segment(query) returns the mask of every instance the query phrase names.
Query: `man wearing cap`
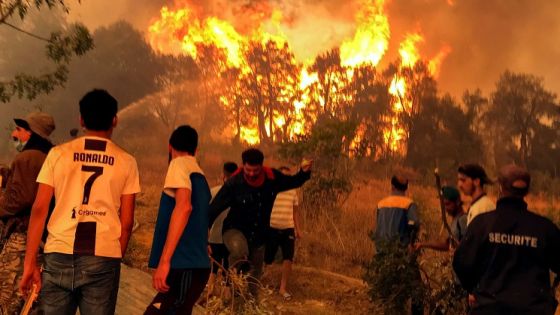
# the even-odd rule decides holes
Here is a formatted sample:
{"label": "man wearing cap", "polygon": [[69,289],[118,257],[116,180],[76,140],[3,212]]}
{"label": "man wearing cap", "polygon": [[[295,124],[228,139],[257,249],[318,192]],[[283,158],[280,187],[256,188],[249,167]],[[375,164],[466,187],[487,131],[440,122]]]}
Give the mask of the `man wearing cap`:
{"label": "man wearing cap", "polygon": [[55,128],[54,119],[48,114],[40,112],[34,112],[22,119],[14,119],[16,126],[11,135],[15,146],[19,152],[15,157],[8,172],[7,182],[5,192],[0,198],[0,267],[0,314],[19,312],[22,302],[17,289],[17,281],[22,274],[26,240],[26,233],[30,212],[38,187],[36,180],[47,154],[53,146],[48,138]]}
{"label": "man wearing cap", "polygon": [[417,206],[412,199],[405,196],[408,185],[408,179],[400,176],[393,176],[391,180],[391,195],[383,199],[378,203],[377,210],[377,223],[375,233],[375,241],[384,241],[399,240],[401,244],[407,246],[414,243],[419,224],[419,220]]}
{"label": "man wearing cap", "polygon": [[[467,227],[467,216],[463,210],[459,191],[454,187],[446,186],[442,188],[442,192],[445,210],[452,219],[450,226],[452,236],[456,241],[460,242],[466,233]],[[415,249],[428,248],[440,251],[449,251],[452,244],[451,236],[447,236],[437,240],[415,243]]]}
{"label": "man wearing cap", "polygon": [[453,263],[453,267],[463,287],[475,297],[471,301],[471,314],[477,315],[492,314],[554,314],[557,305],[550,281],[550,271],[556,273],[560,272],[560,231],[550,220],[528,211],[524,197],[529,193],[531,175],[524,169],[514,165],[508,165],[501,169],[499,178],[500,194],[496,210],[477,216],[471,223],[463,240],[455,252]]}
{"label": "man wearing cap", "polygon": [[[377,253],[377,257],[386,257],[383,253],[383,246],[393,242],[397,242],[404,247],[412,248],[418,232],[420,224],[417,205],[413,200],[405,195],[408,188],[408,178],[396,175],[391,178],[391,195],[381,200],[377,205],[376,224],[374,235]],[[423,304],[421,300],[413,298],[411,303],[412,315],[423,314]],[[414,271],[415,277],[411,281],[420,285],[421,281],[419,269]],[[390,294],[400,294],[393,292],[387,292]],[[414,258],[414,263],[416,266],[416,259]],[[408,295],[408,292],[403,293]]]}
{"label": "man wearing cap", "polygon": [[459,167],[458,172],[458,189],[465,195],[471,197],[471,201],[467,216],[467,224],[468,226],[477,215],[491,211],[496,208],[495,204],[488,197],[484,189],[484,185],[488,184],[492,184],[492,182],[488,177],[484,169],[479,164],[464,164]]}

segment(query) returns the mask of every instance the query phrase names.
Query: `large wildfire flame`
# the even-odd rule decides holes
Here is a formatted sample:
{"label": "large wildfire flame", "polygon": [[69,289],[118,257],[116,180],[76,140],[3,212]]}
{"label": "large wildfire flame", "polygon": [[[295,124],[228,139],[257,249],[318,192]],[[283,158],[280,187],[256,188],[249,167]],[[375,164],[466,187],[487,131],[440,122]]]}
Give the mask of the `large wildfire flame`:
{"label": "large wildfire flame", "polygon": [[[240,73],[247,73],[251,71],[244,56],[250,44],[256,42],[265,45],[270,42],[275,43],[279,48],[289,43],[281,31],[282,15],[279,10],[274,10],[266,17],[256,16],[257,26],[247,32],[239,32],[230,21],[213,16],[209,17],[201,17],[194,8],[183,2],[177,4],[175,10],[165,6],[161,9],[160,16],[149,28],[148,39],[153,48],[163,53],[191,55],[195,60],[199,57],[201,46],[206,45],[214,46],[223,50],[227,61],[226,67],[239,69]],[[360,0],[362,7],[356,17],[356,29],[353,37],[342,41],[340,48],[340,66],[344,67],[348,76],[352,77],[356,68],[365,64],[377,66],[387,52],[391,35],[389,19],[385,12],[386,0]],[[384,141],[391,151],[403,153],[405,141],[407,136],[399,115],[411,110],[414,105],[407,93],[409,83],[405,77],[395,74],[390,84],[389,93],[392,97],[391,105],[392,114],[385,118],[388,127],[383,132]],[[320,79],[318,73],[311,70],[311,64],[307,65],[301,64],[301,71],[299,78],[300,99],[293,101],[292,118],[276,114],[267,117],[266,130],[269,136],[275,131],[271,129],[282,129],[290,118],[289,133],[290,137],[307,133],[306,119],[303,113],[310,102],[309,87]],[[416,46],[425,40],[419,31],[406,35],[399,45],[400,64],[398,69],[413,68],[422,58]],[[259,140],[256,119],[239,128],[240,138],[248,144],[256,144]],[[432,76],[437,77],[442,62],[451,49],[445,45],[437,55],[427,61],[427,65]],[[350,147],[356,147],[364,137],[366,125],[360,124]],[[227,106],[227,99],[222,97],[222,102]],[[325,106],[324,102],[321,98],[321,106]]]}

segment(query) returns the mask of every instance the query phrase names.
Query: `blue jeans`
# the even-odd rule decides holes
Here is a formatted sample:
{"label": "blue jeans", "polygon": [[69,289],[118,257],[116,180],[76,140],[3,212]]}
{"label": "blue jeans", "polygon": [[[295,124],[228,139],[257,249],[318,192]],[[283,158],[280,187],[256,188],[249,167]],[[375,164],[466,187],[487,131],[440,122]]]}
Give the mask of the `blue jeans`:
{"label": "blue jeans", "polygon": [[42,286],[39,297],[41,310],[47,315],[75,315],[78,307],[82,315],[111,315],[115,313],[120,273],[120,259],[103,257],[49,253],[44,256],[44,265],[42,275]]}

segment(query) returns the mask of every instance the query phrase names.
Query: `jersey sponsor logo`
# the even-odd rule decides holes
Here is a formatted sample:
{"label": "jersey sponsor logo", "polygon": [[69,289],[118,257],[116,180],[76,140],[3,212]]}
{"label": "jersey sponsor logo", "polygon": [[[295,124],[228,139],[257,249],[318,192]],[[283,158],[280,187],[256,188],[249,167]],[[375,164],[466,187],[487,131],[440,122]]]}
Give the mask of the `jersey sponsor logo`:
{"label": "jersey sponsor logo", "polygon": [[77,209],[76,207],[72,209],[71,213],[71,217],[72,219],[76,219],[78,215],[81,216],[97,216],[102,217],[107,215],[107,211],[98,210],[84,209]]}
{"label": "jersey sponsor logo", "polygon": [[79,210],[78,213],[78,215],[83,216],[106,216],[106,211],[90,210]]}
{"label": "jersey sponsor logo", "polygon": [[528,247],[537,248],[538,238],[530,236],[522,235],[509,234],[503,233],[493,232],[489,234],[489,242],[497,244],[502,244]]}
{"label": "jersey sponsor logo", "polygon": [[92,153],[74,152],[73,157],[73,161],[76,162],[97,163],[109,165],[111,166],[114,165],[115,159],[113,156],[105,155],[106,154]]}

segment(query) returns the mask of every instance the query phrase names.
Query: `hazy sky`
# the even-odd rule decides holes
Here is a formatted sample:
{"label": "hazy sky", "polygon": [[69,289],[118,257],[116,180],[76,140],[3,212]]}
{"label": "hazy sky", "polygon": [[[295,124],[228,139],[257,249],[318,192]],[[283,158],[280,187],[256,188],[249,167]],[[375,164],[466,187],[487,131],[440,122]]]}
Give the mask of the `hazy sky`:
{"label": "hazy sky", "polygon": [[[387,0],[386,10],[391,26],[391,45],[383,62],[390,62],[396,57],[398,44],[407,33],[420,31],[426,39],[419,47],[423,56],[432,57],[446,44],[453,49],[443,63],[439,80],[441,90],[460,96],[465,89],[480,87],[487,93],[491,90],[500,73],[507,69],[514,71],[531,73],[543,77],[548,88],[560,93],[560,40],[560,2],[539,0],[455,0],[452,6],[445,0]],[[234,20],[246,9],[266,11],[268,7],[280,7],[289,23],[284,29],[297,56],[301,59],[306,59],[337,45],[344,39],[352,36],[355,28],[354,18],[361,0],[348,1],[328,0],[289,0],[285,1],[271,0],[226,0],[196,1],[189,1],[206,15],[216,15]],[[145,32],[150,22],[159,15],[159,8],[165,4],[174,7],[175,0],[82,0],[81,5],[73,6],[72,17],[83,21],[92,28],[121,19],[129,21]],[[177,0],[177,3],[186,3],[186,0]]]}

